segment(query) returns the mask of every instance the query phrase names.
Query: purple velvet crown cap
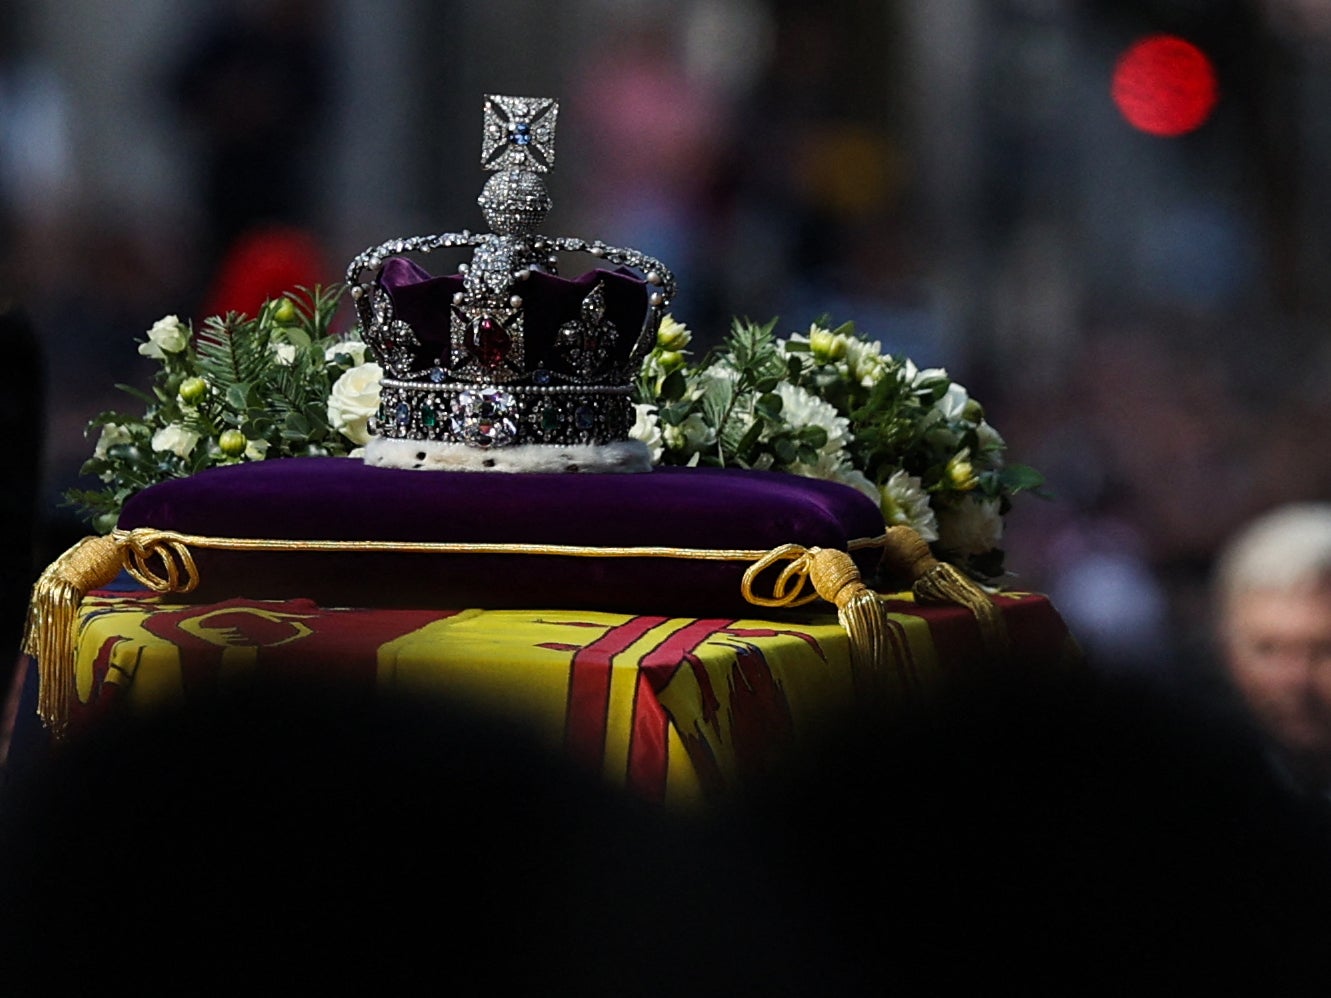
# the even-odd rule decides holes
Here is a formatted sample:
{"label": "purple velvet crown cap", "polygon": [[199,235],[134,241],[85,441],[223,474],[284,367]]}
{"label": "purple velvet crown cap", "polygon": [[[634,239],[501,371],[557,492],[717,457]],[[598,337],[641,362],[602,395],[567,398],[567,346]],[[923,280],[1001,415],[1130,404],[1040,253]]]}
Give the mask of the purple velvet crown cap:
{"label": "purple velvet crown cap", "polygon": [[[579,319],[582,303],[599,282],[603,285],[607,318],[615,327],[618,337],[617,353],[624,362],[640,336],[648,307],[648,284],[624,266],[612,270],[596,269],[570,279],[534,270],[519,286],[523,302],[525,356],[530,367],[551,363],[556,336],[561,325]],[[394,317],[409,324],[421,345],[417,354],[418,367],[429,367],[450,343],[451,312],[454,295],[463,290],[463,275],[433,276],[407,257],[392,257],[384,263],[375,281],[392,300]]]}

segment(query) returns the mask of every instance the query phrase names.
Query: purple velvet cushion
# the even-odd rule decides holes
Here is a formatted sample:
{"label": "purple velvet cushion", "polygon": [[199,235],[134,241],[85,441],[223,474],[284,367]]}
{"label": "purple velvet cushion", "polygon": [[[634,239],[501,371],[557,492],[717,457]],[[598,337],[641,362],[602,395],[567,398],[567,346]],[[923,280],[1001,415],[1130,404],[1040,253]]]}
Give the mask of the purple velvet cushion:
{"label": "purple velvet cushion", "polygon": [[[123,529],[146,527],[217,538],[559,545],[610,548],[643,547],[767,550],[788,543],[845,549],[849,540],[881,534],[882,518],[873,501],[844,485],[783,474],[737,470],[661,468],[643,475],[518,474],[400,470],[367,466],[352,458],[301,458],[234,465],[155,485],[128,500],[119,521]],[[238,552],[196,548],[200,578],[198,599],[310,597],[325,605],[541,607],[698,615],[757,612],[740,595],[744,563],[688,559],[483,553],[374,553]],[[858,557],[867,578],[878,554],[871,550]]]}

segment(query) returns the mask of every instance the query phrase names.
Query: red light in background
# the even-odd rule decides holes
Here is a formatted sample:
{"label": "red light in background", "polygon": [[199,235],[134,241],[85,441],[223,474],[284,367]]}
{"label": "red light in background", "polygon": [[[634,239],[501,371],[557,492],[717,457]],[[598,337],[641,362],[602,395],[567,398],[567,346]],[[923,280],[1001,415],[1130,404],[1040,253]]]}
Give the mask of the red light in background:
{"label": "red light in background", "polygon": [[1177,136],[1197,129],[1209,116],[1217,100],[1216,75],[1210,59],[1196,46],[1177,36],[1159,34],[1146,37],[1132,44],[1117,61],[1113,76],[1111,94],[1116,105],[1130,124],[1141,131],[1160,136]]}

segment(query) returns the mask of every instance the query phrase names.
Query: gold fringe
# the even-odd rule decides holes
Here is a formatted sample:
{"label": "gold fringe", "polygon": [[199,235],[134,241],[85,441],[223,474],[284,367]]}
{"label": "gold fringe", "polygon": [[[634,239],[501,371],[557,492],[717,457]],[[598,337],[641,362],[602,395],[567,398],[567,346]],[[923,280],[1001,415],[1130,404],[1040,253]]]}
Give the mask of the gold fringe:
{"label": "gold fringe", "polygon": [[885,668],[890,661],[887,613],[878,595],[866,585],[849,554],[838,550],[814,548],[810,552],[810,578],[817,593],[837,607],[839,621],[849,637],[852,666],[862,675],[874,670]]}
{"label": "gold fringe", "polygon": [[[849,554],[836,549],[806,548],[788,543],[770,552],[746,569],[741,585],[742,592],[748,602],[767,607],[799,607],[821,598],[837,607],[839,622],[848,634],[852,666],[861,674],[870,674],[886,669],[893,661],[889,648],[889,620],[879,596],[864,583],[860,573]],[[756,592],[754,587],[760,574],[783,561],[787,562],[772,587],[773,596],[764,596]],[[806,581],[814,592],[805,592]]]}
{"label": "gold fringe", "polygon": [[114,536],[94,536],[82,539],[53,562],[34,583],[25,627],[23,651],[37,659],[39,672],[38,714],[56,738],[64,738],[70,716],[71,699],[76,693],[75,664],[77,613],[86,592],[112,582],[122,567],[123,557],[121,543]]}
{"label": "gold fringe", "polygon": [[923,538],[910,527],[897,525],[888,528],[882,567],[893,577],[908,581],[916,598],[925,603],[950,603],[964,606],[975,616],[986,651],[995,658],[1006,659],[1010,652],[1010,642],[1002,615],[990,595],[978,584],[952,565],[934,558]]}

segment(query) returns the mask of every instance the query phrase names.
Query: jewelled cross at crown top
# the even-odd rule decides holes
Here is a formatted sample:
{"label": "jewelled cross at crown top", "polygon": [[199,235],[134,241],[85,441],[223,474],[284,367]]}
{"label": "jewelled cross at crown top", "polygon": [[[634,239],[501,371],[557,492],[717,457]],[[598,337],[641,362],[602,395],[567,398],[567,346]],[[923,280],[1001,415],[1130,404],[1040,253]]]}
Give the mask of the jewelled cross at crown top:
{"label": "jewelled cross at crown top", "polygon": [[490,170],[531,170],[538,173],[547,172],[554,163],[555,148],[554,143],[559,102],[553,99],[487,95],[484,106],[481,166]]}

